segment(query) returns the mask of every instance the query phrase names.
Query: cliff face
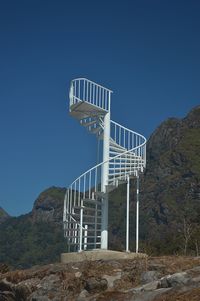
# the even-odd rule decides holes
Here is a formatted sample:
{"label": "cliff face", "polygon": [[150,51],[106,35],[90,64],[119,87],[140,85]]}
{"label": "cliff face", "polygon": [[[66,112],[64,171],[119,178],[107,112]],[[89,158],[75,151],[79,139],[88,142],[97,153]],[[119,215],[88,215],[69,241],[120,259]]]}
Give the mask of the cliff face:
{"label": "cliff face", "polygon": [[[171,118],[163,122],[154,132],[149,139],[147,146],[147,167],[145,173],[140,178],[140,225],[141,245],[146,251],[156,253],[170,253],[183,252],[185,240],[184,235],[184,225],[189,229],[192,225],[196,232],[196,238],[190,239],[190,247],[195,252],[194,241],[197,241],[197,232],[199,232],[199,222],[198,217],[200,213],[200,105],[191,111],[185,118],[181,119]],[[112,240],[111,245],[123,249],[124,247],[125,223],[125,199],[126,187],[121,187],[119,190],[112,193],[110,206],[111,210],[110,215],[111,224],[110,233]],[[131,240],[132,248],[134,248],[135,234],[135,184],[133,179],[131,187],[131,211],[130,215],[131,227]],[[115,217],[120,222],[121,226],[115,221]],[[200,245],[199,238],[197,244]],[[119,235],[120,240],[116,239]]]}
{"label": "cliff face", "polygon": [[161,125],[153,134],[149,140],[147,148],[147,167],[145,175],[142,181],[142,199],[144,204],[152,203],[153,208],[149,206],[150,211],[157,223],[167,223],[171,221],[175,215],[183,216],[187,214],[186,210],[191,211],[191,213],[195,215],[199,212],[200,194],[200,114],[200,107],[197,107],[190,112],[184,119],[180,120],[174,119],[170,119],[161,124]]}
{"label": "cliff face", "polygon": [[26,268],[38,264],[59,261],[61,252],[65,252],[67,248],[66,241],[63,236],[62,217],[63,204],[65,189],[63,188],[51,187],[40,194],[34,203],[33,210],[28,214],[17,217],[9,218],[0,225],[0,261],[19,268],[24,267]]}
{"label": "cliff face", "polygon": [[63,205],[64,195],[66,190],[65,188],[51,187],[41,193],[34,203],[33,208],[31,213],[31,217],[34,222],[40,221],[49,222],[53,222],[61,224],[62,222],[63,209]]}

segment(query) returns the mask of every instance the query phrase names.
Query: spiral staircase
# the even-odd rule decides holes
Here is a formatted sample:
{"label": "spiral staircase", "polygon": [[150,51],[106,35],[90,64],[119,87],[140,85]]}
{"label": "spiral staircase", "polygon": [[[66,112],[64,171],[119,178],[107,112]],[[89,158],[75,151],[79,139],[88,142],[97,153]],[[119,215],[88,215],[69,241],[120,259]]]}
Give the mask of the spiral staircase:
{"label": "spiral staircase", "polygon": [[[63,219],[64,235],[67,239],[69,251],[79,251],[99,248],[104,249],[108,249],[108,194],[120,185],[124,183],[128,183],[127,190],[127,207],[129,201],[129,181],[131,178],[138,177],[144,170],[146,163],[146,141],[145,137],[135,132],[124,127],[110,119],[110,113],[111,97],[112,91],[85,78],[78,78],[71,82],[69,97],[70,101],[69,109],[70,115],[78,120],[90,133],[95,134],[98,140],[102,142],[102,162],[93,167],[78,177],[67,189],[64,201]],[[126,213],[129,214],[129,206]],[[129,231],[127,219],[127,231]]]}

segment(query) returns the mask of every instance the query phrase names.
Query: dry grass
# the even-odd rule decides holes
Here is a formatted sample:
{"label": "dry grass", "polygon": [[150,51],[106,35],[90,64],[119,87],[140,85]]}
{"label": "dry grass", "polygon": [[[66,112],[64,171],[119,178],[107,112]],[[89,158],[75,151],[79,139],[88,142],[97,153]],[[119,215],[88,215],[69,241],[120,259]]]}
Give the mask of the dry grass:
{"label": "dry grass", "polygon": [[200,265],[200,257],[195,257],[177,256],[163,256],[159,257],[150,257],[148,260],[148,266],[159,264],[163,265],[162,272],[165,274],[172,274],[178,272],[187,270],[199,265]]}

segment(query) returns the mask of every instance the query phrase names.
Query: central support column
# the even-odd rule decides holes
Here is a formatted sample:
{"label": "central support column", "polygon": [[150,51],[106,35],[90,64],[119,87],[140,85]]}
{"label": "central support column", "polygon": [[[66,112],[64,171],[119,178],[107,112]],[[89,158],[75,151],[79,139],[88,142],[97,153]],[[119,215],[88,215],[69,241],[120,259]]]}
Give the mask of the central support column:
{"label": "central support column", "polygon": [[[101,249],[108,249],[108,195],[106,192],[106,187],[108,184],[109,166],[109,162],[104,163],[102,166],[101,187],[101,191],[105,193],[105,197],[102,200],[102,217],[101,236]],[[109,153],[110,133],[110,111],[105,115],[104,120],[104,127],[103,148],[103,162],[109,160]]]}

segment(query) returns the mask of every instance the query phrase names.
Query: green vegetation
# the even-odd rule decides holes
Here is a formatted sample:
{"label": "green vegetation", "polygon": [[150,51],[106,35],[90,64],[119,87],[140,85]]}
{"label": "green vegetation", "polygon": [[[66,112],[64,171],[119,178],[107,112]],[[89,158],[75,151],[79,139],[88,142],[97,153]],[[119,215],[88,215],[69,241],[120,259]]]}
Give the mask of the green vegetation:
{"label": "green vegetation", "polygon": [[26,268],[38,264],[43,264],[51,262],[59,261],[60,254],[66,249],[66,242],[63,237],[62,228],[57,226],[53,223],[39,222],[33,224],[28,216],[25,215],[18,218],[12,218],[8,221],[2,224],[0,228],[0,261],[12,266],[20,268],[21,267]]}

